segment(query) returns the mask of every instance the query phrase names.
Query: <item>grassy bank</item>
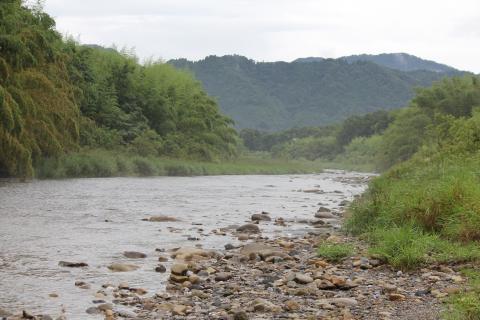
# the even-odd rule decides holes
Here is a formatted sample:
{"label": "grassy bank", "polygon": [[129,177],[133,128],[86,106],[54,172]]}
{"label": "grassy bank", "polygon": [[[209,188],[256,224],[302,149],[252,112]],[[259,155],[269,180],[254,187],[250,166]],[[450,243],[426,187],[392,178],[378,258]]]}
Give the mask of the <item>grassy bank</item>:
{"label": "grassy bank", "polygon": [[55,159],[45,159],[36,166],[36,177],[42,179],[51,179],[85,177],[145,176],[186,176],[244,174],[277,174],[300,173],[319,173],[325,167],[323,163],[317,162],[294,160],[278,160],[253,156],[245,156],[238,159],[225,162],[203,162],[187,160],[149,157],[143,157],[126,153],[121,153],[102,150],[86,150],[81,152],[65,155]]}
{"label": "grassy bank", "polygon": [[352,214],[345,225],[348,231],[366,238],[371,244],[373,252],[394,266],[405,269],[413,268],[432,261],[451,262],[475,260],[480,257],[480,250],[477,242],[480,238],[480,155],[466,157],[458,156],[438,156],[432,159],[418,157],[404,163],[373,180],[367,193],[352,205]]}

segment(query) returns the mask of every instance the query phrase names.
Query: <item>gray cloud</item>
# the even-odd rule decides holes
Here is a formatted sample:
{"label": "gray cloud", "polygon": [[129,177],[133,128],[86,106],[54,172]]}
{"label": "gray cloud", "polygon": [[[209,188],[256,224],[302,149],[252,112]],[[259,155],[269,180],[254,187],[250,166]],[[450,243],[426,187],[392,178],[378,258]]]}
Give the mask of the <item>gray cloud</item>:
{"label": "gray cloud", "polygon": [[452,65],[458,68],[480,72],[480,44],[479,40],[480,2],[476,0],[439,1],[427,0],[421,1],[407,0],[394,2],[381,0],[211,0],[99,0],[46,0],[46,11],[56,18],[59,31],[76,36],[80,35],[81,42],[134,47],[141,57],[162,57],[166,59],[181,57],[199,59],[212,54],[218,55],[236,53],[263,61],[290,60],[304,56],[323,56],[334,57],[357,53],[406,52]]}

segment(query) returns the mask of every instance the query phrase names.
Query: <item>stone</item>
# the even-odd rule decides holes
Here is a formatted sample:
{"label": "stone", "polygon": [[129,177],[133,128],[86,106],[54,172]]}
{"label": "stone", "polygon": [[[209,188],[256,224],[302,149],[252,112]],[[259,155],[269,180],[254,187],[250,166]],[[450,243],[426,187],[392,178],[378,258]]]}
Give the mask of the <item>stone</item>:
{"label": "stone", "polygon": [[237,232],[248,233],[260,233],[260,229],[257,225],[253,224],[246,224],[242,226],[241,226],[236,229]]}
{"label": "stone", "polygon": [[342,298],[337,298],[323,299],[328,303],[339,306],[340,307],[349,307],[356,306],[358,303],[356,299],[352,298],[348,298],[340,297]]}
{"label": "stone", "polygon": [[126,251],[122,254],[127,258],[134,259],[143,259],[147,257],[147,255],[143,253],[139,252],[131,251]]}
{"label": "stone", "polygon": [[237,238],[239,241],[244,241],[249,240],[249,238],[248,234],[239,234]]}
{"label": "stone", "polygon": [[439,291],[439,290],[436,289],[431,291],[431,295],[436,298],[442,298],[448,296],[448,293]]}
{"label": "stone", "polygon": [[101,310],[96,307],[88,307],[90,308],[86,309],[86,313],[92,315],[101,314],[102,312]]}
{"label": "stone", "polygon": [[83,281],[75,281],[74,285],[78,287],[81,287],[87,285],[87,283]]}
{"label": "stone", "polygon": [[59,266],[64,267],[75,268],[84,267],[88,267],[88,264],[84,262],[76,262],[60,261],[58,264]]}
{"label": "stone", "polygon": [[175,251],[172,255],[173,258],[178,260],[189,261],[195,261],[207,259],[215,257],[217,254],[213,251],[205,250],[200,248],[190,247],[182,247]]}
{"label": "stone", "polygon": [[185,276],[175,275],[176,274],[171,274],[169,280],[170,278],[170,281],[178,283],[181,283],[185,282],[189,280],[189,277]]}
{"label": "stone", "polygon": [[285,309],[288,311],[296,311],[300,309],[300,305],[295,301],[293,300],[289,300],[285,302]]}
{"label": "stone", "polygon": [[460,292],[461,290],[461,288],[457,287],[447,287],[442,290],[444,293],[451,294],[455,294]]}
{"label": "stone", "polygon": [[128,290],[130,289],[130,285],[129,284],[125,282],[121,282],[118,286],[119,289],[122,290]]}
{"label": "stone", "polygon": [[158,259],[159,262],[167,262],[168,260],[168,258],[164,256],[159,256]]}
{"label": "stone", "polygon": [[226,281],[230,280],[233,276],[231,273],[225,272],[220,272],[215,275],[215,281]]}
{"label": "stone", "polygon": [[166,268],[164,265],[160,264],[156,267],[155,266],[155,271],[161,273],[165,273],[167,269]]}
{"label": "stone", "polygon": [[128,272],[137,270],[139,267],[135,265],[119,263],[114,263],[110,265],[107,268],[113,272]]}
{"label": "stone", "polygon": [[455,276],[451,276],[450,279],[455,283],[460,283],[464,281],[464,280],[461,276],[453,275]]}
{"label": "stone", "polygon": [[0,308],[0,317],[4,317],[6,318],[11,316],[12,314],[9,312]]}
{"label": "stone", "polygon": [[239,311],[234,313],[233,318],[235,320],[249,320],[249,318],[246,312],[242,311]]}
{"label": "stone", "polygon": [[144,295],[148,293],[149,292],[145,289],[141,288],[134,288],[129,290],[139,295]]}
{"label": "stone", "polygon": [[184,305],[173,305],[172,312],[173,315],[184,316],[187,314],[188,307]]}
{"label": "stone", "polygon": [[267,214],[263,214],[264,213],[260,214],[254,214],[251,216],[251,220],[254,221],[271,221],[271,219],[269,215]]}
{"label": "stone", "polygon": [[160,215],[158,216],[153,216],[149,218],[142,219],[143,221],[156,222],[174,222],[179,221],[178,219],[173,217]]}
{"label": "stone", "polygon": [[398,293],[390,293],[388,297],[389,300],[392,301],[402,301],[406,299],[407,298],[403,295]]}
{"label": "stone", "polygon": [[232,250],[236,248],[235,246],[229,243],[230,244],[227,244],[223,247],[225,247],[225,251],[226,250],[229,251],[227,250]]}
{"label": "stone", "polygon": [[318,211],[320,212],[315,213],[315,217],[317,218],[324,219],[336,219],[337,217],[333,214],[330,212],[324,212]]}
{"label": "stone", "polygon": [[188,266],[187,264],[177,263],[175,264],[173,264],[171,268],[171,273],[176,275],[180,275],[181,276],[186,275],[186,274],[188,270]]}
{"label": "stone", "polygon": [[271,302],[264,299],[258,298],[253,301],[253,310],[257,312],[274,313],[278,313],[282,311],[282,310],[283,309],[276,305]]}
{"label": "stone", "polygon": [[36,318],[36,317],[25,310],[23,310],[22,313],[22,319],[28,319],[35,320]]}
{"label": "stone", "polygon": [[309,276],[305,274],[300,273],[296,273],[295,276],[295,280],[297,283],[304,284],[312,283],[314,280]]}
{"label": "stone", "polygon": [[117,312],[118,316],[125,318],[137,318],[138,316],[135,312],[128,310],[118,310]]}
{"label": "stone", "polygon": [[56,293],[50,293],[48,296],[52,298],[57,298],[60,296]]}
{"label": "stone", "polygon": [[197,284],[203,281],[202,280],[198,275],[197,275],[193,274],[188,277],[188,281],[192,284]]}
{"label": "stone", "polygon": [[102,311],[112,310],[113,309],[113,305],[109,303],[103,303],[105,304],[101,304],[97,306],[98,309]]}

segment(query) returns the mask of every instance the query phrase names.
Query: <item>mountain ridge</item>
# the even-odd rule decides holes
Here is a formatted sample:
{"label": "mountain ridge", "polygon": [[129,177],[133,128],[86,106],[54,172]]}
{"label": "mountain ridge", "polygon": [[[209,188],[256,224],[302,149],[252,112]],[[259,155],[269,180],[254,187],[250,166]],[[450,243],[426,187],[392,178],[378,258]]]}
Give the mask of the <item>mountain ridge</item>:
{"label": "mountain ridge", "polygon": [[387,110],[405,106],[413,96],[415,87],[428,86],[444,77],[463,74],[462,72],[447,66],[446,71],[416,69],[405,71],[390,68],[383,65],[359,58],[352,58],[350,62],[346,58],[332,59],[314,59],[314,61],[272,62],[258,62],[240,55],[213,56],[194,62],[184,59],[171,60],[167,62],[180,69],[186,69],[193,73],[211,96],[216,96],[223,112],[235,120],[238,129],[250,128],[268,131],[277,131],[295,127],[324,125],[340,121],[354,114],[362,114],[383,109]]}

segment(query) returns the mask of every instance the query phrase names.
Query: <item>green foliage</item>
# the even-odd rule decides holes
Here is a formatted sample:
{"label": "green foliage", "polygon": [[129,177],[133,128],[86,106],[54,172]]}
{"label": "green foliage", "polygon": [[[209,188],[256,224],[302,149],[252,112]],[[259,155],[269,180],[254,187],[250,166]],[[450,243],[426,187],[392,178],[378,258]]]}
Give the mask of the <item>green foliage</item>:
{"label": "green foliage", "polygon": [[439,238],[434,235],[430,235],[417,230],[413,227],[409,226],[403,226],[384,229],[385,228],[379,228],[375,230],[369,235],[372,245],[370,253],[381,258],[396,268],[411,269],[422,265],[429,260],[431,255],[435,252]]}
{"label": "green foliage", "polygon": [[369,171],[372,171],[378,169],[377,164],[382,147],[382,136],[378,135],[374,135],[370,137],[360,137],[354,138],[346,147],[345,145],[344,151],[335,158],[335,162],[347,164],[355,166],[361,166],[370,165]]}
{"label": "green foliage", "polygon": [[275,131],[298,127],[326,125],[341,121],[355,114],[363,114],[379,110],[391,109],[406,106],[414,94],[414,87],[431,85],[433,81],[461,73],[451,69],[438,69],[434,71],[418,70],[409,72],[391,69],[377,64],[363,61],[350,63],[343,59],[326,59],[309,62],[256,62],[241,56],[211,56],[196,62],[191,62],[184,59],[169,61],[172,65],[192,71],[202,83],[209,94],[218,98],[220,106],[225,113],[234,119],[238,128],[248,128],[266,131]]}
{"label": "green foliage", "polygon": [[321,257],[333,262],[337,262],[347,257],[351,256],[354,252],[354,248],[351,244],[341,243],[330,243],[324,242],[319,245],[317,250],[317,254]]}
{"label": "green foliage", "polygon": [[465,76],[467,77],[460,78],[444,79],[443,81],[435,83],[431,88],[419,89],[416,96],[412,103],[431,115],[437,113],[452,115],[456,117],[467,117],[471,116],[473,107],[480,107],[480,80],[474,76]]}
{"label": "green foliage", "polygon": [[382,133],[389,125],[393,119],[391,115],[388,112],[381,110],[361,116],[353,116],[347,119],[342,123],[341,128],[337,135],[337,140],[340,146],[344,146],[350,143],[354,139],[358,137],[368,137],[373,135]]}
{"label": "green foliage", "polygon": [[[81,147],[128,151],[144,157],[166,156],[213,161],[237,157],[238,138],[230,119],[220,114],[216,102],[205,93],[199,83],[188,73],[175,70],[172,66],[156,62],[141,65],[133,54],[125,50],[107,49],[96,46],[80,46],[71,39],[63,40],[56,31],[54,20],[42,11],[39,5],[29,9],[19,1],[3,1],[0,7],[0,176],[32,177],[34,173],[33,168],[45,158],[68,159],[64,174],[74,176],[89,176],[95,172],[102,176],[108,176],[117,172],[114,163],[97,164],[91,157],[62,157],[77,150]],[[148,175],[157,174],[159,170],[149,170],[140,160],[139,170]]]}
{"label": "green foliage", "polygon": [[69,60],[63,51],[61,38],[54,28],[54,21],[45,14],[38,11],[34,12],[22,6],[20,1],[5,1],[0,4],[0,169],[1,175],[26,177],[33,176],[33,163],[46,156],[54,156],[76,148],[78,140],[79,115],[73,94],[74,88],[68,80],[66,69]]}

